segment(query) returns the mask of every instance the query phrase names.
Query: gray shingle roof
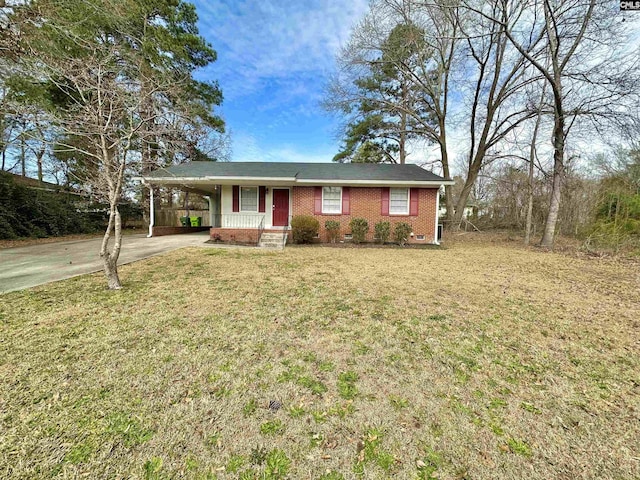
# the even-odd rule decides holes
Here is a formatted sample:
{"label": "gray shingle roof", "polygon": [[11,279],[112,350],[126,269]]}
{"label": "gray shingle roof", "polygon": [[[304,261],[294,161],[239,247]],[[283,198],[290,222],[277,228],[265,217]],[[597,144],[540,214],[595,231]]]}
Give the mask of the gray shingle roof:
{"label": "gray shingle roof", "polygon": [[145,177],[149,179],[158,178],[187,178],[230,177],[235,178],[250,177],[280,178],[285,179],[294,178],[298,180],[342,180],[346,181],[355,180],[378,181],[445,182],[444,178],[413,164],[398,165],[390,164],[344,163],[302,163],[280,162],[191,162],[184,164],[156,170]]}

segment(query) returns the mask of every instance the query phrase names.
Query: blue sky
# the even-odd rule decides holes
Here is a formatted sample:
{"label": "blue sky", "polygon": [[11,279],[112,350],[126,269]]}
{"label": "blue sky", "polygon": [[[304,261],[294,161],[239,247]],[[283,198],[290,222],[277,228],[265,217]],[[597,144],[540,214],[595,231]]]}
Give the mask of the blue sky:
{"label": "blue sky", "polygon": [[232,136],[233,161],[331,161],[339,145],[336,133],[337,120],[322,110],[319,104],[322,99],[325,84],[335,67],[335,55],[348,39],[351,28],[366,12],[367,0],[346,1],[342,0],[265,0],[259,1],[239,0],[192,0],[198,11],[200,33],[211,43],[218,53],[218,61],[198,73],[199,79],[218,79],[225,97],[222,112]]}

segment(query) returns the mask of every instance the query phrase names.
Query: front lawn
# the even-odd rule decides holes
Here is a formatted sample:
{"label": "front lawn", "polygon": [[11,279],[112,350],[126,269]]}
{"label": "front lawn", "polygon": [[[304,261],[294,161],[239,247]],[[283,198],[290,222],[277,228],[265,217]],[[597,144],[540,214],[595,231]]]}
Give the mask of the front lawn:
{"label": "front lawn", "polygon": [[194,247],[120,268],[125,290],[108,292],[102,275],[86,276],[0,297],[0,478],[221,478],[246,479],[453,478],[568,478],[640,478],[640,276],[637,264],[548,253],[479,240],[434,250],[298,248],[275,252]]}

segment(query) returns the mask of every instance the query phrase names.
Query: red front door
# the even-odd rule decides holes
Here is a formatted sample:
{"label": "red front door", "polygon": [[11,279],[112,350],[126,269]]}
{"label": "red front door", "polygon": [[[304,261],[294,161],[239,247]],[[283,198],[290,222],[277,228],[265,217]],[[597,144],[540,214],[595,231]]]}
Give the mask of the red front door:
{"label": "red front door", "polygon": [[289,189],[273,189],[273,226],[288,226],[289,208]]}

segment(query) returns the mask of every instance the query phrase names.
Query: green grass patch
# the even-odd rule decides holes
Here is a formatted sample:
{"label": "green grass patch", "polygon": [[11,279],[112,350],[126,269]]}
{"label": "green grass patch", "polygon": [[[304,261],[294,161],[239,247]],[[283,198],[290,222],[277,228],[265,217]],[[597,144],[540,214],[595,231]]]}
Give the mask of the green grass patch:
{"label": "green grass patch", "polygon": [[353,399],[358,395],[358,390],[356,386],[356,381],[357,383],[359,377],[355,372],[351,371],[339,373],[337,387],[339,395],[343,398],[348,400]]}
{"label": "green grass patch", "polygon": [[510,451],[516,454],[526,457],[532,457],[532,450],[530,446],[524,441],[512,438],[510,438],[506,441]]}
{"label": "green grass patch", "polygon": [[260,425],[260,433],[264,435],[272,436],[281,435],[283,434],[286,428],[282,421],[278,419],[273,419],[275,420],[268,421]]}

